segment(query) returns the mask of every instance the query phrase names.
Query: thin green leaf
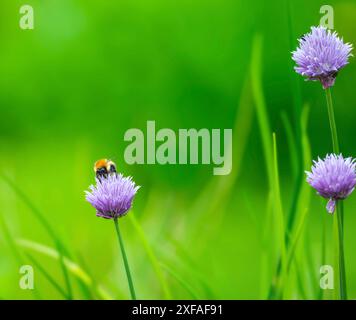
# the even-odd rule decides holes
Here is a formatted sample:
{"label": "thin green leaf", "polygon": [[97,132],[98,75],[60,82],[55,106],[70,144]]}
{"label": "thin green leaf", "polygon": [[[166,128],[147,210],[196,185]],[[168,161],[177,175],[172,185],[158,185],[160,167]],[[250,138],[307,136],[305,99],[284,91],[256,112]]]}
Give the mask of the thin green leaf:
{"label": "thin green leaf", "polygon": [[[276,136],[273,132],[273,160],[274,168],[273,166],[274,179],[273,184],[274,206],[275,210],[274,211],[274,218],[276,223],[279,243],[279,247],[281,254],[281,267],[282,275],[286,273],[287,267],[287,257],[285,239],[285,221],[282,204],[281,196],[280,192],[279,175],[278,162],[277,147]],[[277,286],[280,291],[283,284],[284,277],[281,277]]]}
{"label": "thin green leaf", "polygon": [[66,253],[68,256],[68,252],[58,236],[56,234],[54,230],[45,218],[45,217],[41,212],[32,202],[22,190],[16,186],[16,184],[12,182],[9,178],[2,174],[0,175],[3,179],[11,188],[15,193],[28,207],[32,213],[38,220],[43,226],[49,234],[54,242],[60,254],[60,258],[59,260],[65,281],[67,290],[67,295],[69,299],[73,298],[72,294],[72,290],[68,273],[66,269],[65,265],[63,261],[63,257]]}
{"label": "thin green leaf", "polygon": [[251,66],[251,71],[252,91],[256,109],[258,122],[260,130],[260,134],[262,141],[263,147],[264,157],[268,178],[270,188],[272,189],[273,183],[273,156],[272,149],[271,132],[266,107],[265,98],[263,93],[262,80],[262,57],[263,39],[261,34],[255,34],[253,41],[252,57]]}
{"label": "thin green leaf", "polygon": [[68,296],[66,292],[61,287],[58,283],[46,270],[38,261],[29,254],[26,255],[31,262],[43,275],[48,281],[50,283],[51,283],[54,288],[58,291],[60,295],[62,295],[64,299],[68,299]]}
{"label": "thin green leaf", "polygon": [[[21,247],[26,248],[45,255],[54,259],[57,260],[61,257],[58,251],[52,248],[36,242],[30,240],[24,239],[20,239],[15,242]],[[91,277],[76,263],[66,257],[63,257],[64,264],[70,273],[74,276],[82,280],[82,282],[86,284],[89,288],[93,288],[93,281]],[[102,299],[111,300],[113,299],[102,286],[95,286],[95,290]]]}
{"label": "thin green leaf", "polygon": [[162,271],[159,263],[146,237],[142,228],[136,218],[132,211],[129,216],[131,222],[142,244],[151,263],[156,274],[158,281],[159,281],[164,294],[165,299],[171,299],[172,297],[169,288]]}

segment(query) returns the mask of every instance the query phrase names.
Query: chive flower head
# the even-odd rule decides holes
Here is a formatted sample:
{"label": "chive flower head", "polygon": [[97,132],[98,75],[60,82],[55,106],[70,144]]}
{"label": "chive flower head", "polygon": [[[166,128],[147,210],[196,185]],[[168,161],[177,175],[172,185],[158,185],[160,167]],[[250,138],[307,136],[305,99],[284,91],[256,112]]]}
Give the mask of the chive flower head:
{"label": "chive flower head", "polygon": [[348,62],[349,57],[353,55],[351,53],[353,46],[348,43],[344,43],[342,38],[340,38],[336,32],[332,32],[321,25],[317,27],[311,27],[311,32],[303,36],[299,40],[299,47],[292,54],[292,58],[296,63],[295,71],[303,76],[307,78],[307,80],[320,81],[324,89],[326,89],[334,85],[337,74]]}
{"label": "chive flower head", "polygon": [[321,196],[329,200],[326,207],[329,213],[334,213],[336,204],[338,200],[342,200],[348,197],[353,191],[356,184],[355,159],[351,158],[345,158],[341,155],[330,154],[323,159],[318,158],[318,161],[313,161],[313,165],[310,172],[306,172],[307,176],[307,181],[317,192]]}
{"label": "chive flower head", "polygon": [[134,197],[140,187],[135,185],[135,184],[131,177],[125,177],[121,174],[113,174],[106,177],[96,178],[96,185],[91,185],[87,191],[85,191],[86,199],[97,211],[96,215],[108,219],[115,219],[124,216],[128,211],[131,208]]}

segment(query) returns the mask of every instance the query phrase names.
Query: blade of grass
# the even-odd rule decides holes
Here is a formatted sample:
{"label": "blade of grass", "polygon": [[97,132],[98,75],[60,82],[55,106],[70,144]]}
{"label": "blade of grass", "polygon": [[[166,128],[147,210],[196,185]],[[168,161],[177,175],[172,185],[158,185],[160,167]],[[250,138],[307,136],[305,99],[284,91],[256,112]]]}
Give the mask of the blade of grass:
{"label": "blade of grass", "polygon": [[[285,274],[282,275],[283,282],[287,280],[290,273],[291,268],[292,264],[295,260],[295,255],[298,243],[304,229],[305,223],[306,218],[308,210],[305,210],[303,215],[300,220],[298,225],[297,226],[293,236],[291,240],[290,248],[289,248],[287,256],[287,266],[285,270]],[[283,295],[285,299],[284,293],[281,294]]]}
{"label": "blade of grass", "polygon": [[307,295],[305,290],[303,281],[302,272],[303,269],[298,260],[297,257],[294,260],[295,269],[296,271],[297,283],[297,287],[300,294],[302,300],[306,300],[307,299]]}
{"label": "blade of grass", "polygon": [[[309,112],[310,108],[308,104],[305,104],[303,108],[301,120],[302,136],[303,161],[303,172],[310,169],[310,166],[312,162],[311,148],[307,131],[308,129]],[[298,209],[297,213],[298,217],[304,209],[304,208],[308,207],[310,203],[311,193],[311,189],[303,178],[303,183],[300,196],[298,202]],[[301,258],[306,262],[307,270],[310,275],[315,275],[315,270],[313,265],[311,259],[304,257],[307,255],[309,255],[310,245],[306,239],[306,245],[309,249],[302,252],[305,255]],[[314,278],[313,281],[317,281],[318,286],[319,284],[318,279]],[[306,287],[304,291],[307,291]]]}
{"label": "blade of grass", "polygon": [[293,133],[292,127],[290,122],[285,112],[282,112],[282,121],[284,125],[286,132],[288,143],[291,162],[291,166],[294,173],[294,179],[291,204],[288,215],[287,229],[286,238],[286,248],[289,244],[289,236],[293,229],[297,214],[298,207],[298,203],[302,190],[303,176],[302,167],[299,162],[299,150],[298,146],[299,142],[297,143]]}
{"label": "blade of grass", "polygon": [[[88,290],[88,285],[82,280],[77,279],[81,282],[80,283],[84,284],[85,288],[83,289],[86,290],[90,292],[91,298],[89,299],[95,299],[97,291],[96,289],[98,286],[98,285],[95,278],[91,272],[89,267],[86,263],[84,259],[80,253],[78,252],[76,255],[79,264],[80,266],[81,264],[83,271],[84,269],[88,276],[92,281],[90,286],[92,290]],[[92,292],[93,290],[93,294]]]}
{"label": "blade of grass", "polygon": [[306,218],[308,210],[306,209],[298,225],[297,225],[295,234],[292,239],[291,244],[290,250],[288,251],[287,268],[287,274],[289,271],[292,263],[293,263],[295,255],[296,247],[297,249],[298,242],[301,236],[304,229],[305,223]]}
{"label": "blade of grass", "polygon": [[284,110],[281,114],[281,116],[282,122],[285,130],[288,144],[289,155],[291,163],[292,172],[295,180],[299,174],[300,175],[299,171],[298,158],[298,150],[297,146],[296,139],[294,136],[292,125],[285,111]]}
{"label": "blade of grass", "polygon": [[[21,253],[17,246],[13,237],[5,221],[2,216],[1,214],[0,216],[1,224],[4,236],[11,249],[11,250],[14,255],[15,259],[19,265],[24,265],[25,263]],[[38,290],[32,290],[32,293],[35,299],[41,299],[41,296]]]}
{"label": "blade of grass", "polygon": [[2,215],[0,215],[0,220],[4,236],[10,247],[12,252],[13,253],[16,260],[20,265],[23,265],[24,263],[23,257],[22,257],[20,252],[17,247],[15,242],[3,218],[2,219]]}
{"label": "blade of grass", "polygon": [[[20,239],[16,241],[18,245],[26,249],[29,249],[47,256],[57,260],[60,258],[60,253],[56,250],[52,248],[36,242],[30,240],[24,239]],[[89,288],[93,288],[93,280],[79,265],[65,256],[63,260],[65,265],[69,272],[76,277],[82,280],[82,282],[86,284]],[[96,293],[103,299],[108,300],[114,300],[110,295],[102,286],[99,285],[94,288]]]}
{"label": "blade of grass", "polygon": [[245,204],[246,209],[245,211],[250,219],[254,227],[257,231],[257,234],[259,242],[262,244],[263,240],[263,234],[261,224],[259,221],[260,218],[258,214],[254,208],[251,202],[250,196],[253,197],[255,196],[253,195],[248,194],[250,193],[244,191],[243,196]]}
{"label": "blade of grass", "polygon": [[65,266],[63,259],[64,254],[68,254],[68,252],[54,231],[54,230],[45,218],[41,212],[32,202],[23,191],[16,186],[10,179],[3,174],[0,174],[2,178],[14,192],[27,206],[33,214],[42,225],[49,234],[54,242],[60,254],[60,258],[59,261],[65,281],[68,299],[73,299],[71,285],[68,273]]}
{"label": "blade of grass", "polygon": [[[290,249],[292,252],[291,258],[295,260],[295,251],[297,242],[301,236],[302,231],[305,227],[306,220],[306,216],[308,211],[310,201],[310,197],[311,191],[309,187],[306,183],[302,183],[298,197],[297,202],[296,211],[293,223],[290,227],[294,227],[290,230],[290,234],[292,234],[291,238],[287,238],[291,241]],[[310,145],[307,131],[309,114],[309,106],[306,104],[303,109],[301,115],[300,125],[301,129],[301,139],[303,154],[303,168],[302,175],[310,166],[311,161],[311,156]],[[297,275],[297,281],[299,282],[300,291],[305,294],[305,288],[301,288],[302,281],[298,280],[301,279],[301,275]],[[298,225],[296,227],[294,221],[298,222]],[[297,272],[302,269],[299,268],[295,270]],[[311,270],[309,271],[312,273],[315,271]],[[304,254],[303,250],[301,254]],[[301,180],[304,182],[304,179]]]}
{"label": "blade of grass", "polygon": [[[284,240],[282,244],[282,235],[284,238],[285,232],[282,204],[281,203],[279,190],[279,181],[276,180],[276,173],[278,180],[278,167],[276,171],[276,164],[274,161],[274,150],[272,140],[272,133],[270,127],[262,84],[262,63],[263,41],[263,37],[259,34],[255,34],[253,41],[252,57],[250,69],[251,74],[252,92],[255,105],[262,144],[265,164],[268,180],[268,185],[270,190],[273,194],[275,210],[274,218],[277,219],[278,227],[279,243],[282,254],[281,260],[278,263],[278,271],[281,266],[285,267],[285,261],[286,257]],[[272,288],[280,285],[278,273],[272,282]],[[274,289],[270,291],[269,297],[274,296]]]}
{"label": "blade of grass", "polygon": [[82,294],[83,294],[84,300],[94,300],[94,297],[91,291],[88,287],[81,279],[77,278],[77,280],[78,286]]}
{"label": "blade of grass", "polygon": [[161,267],[146,237],[142,228],[136,218],[132,211],[129,217],[131,222],[144,248],[149,259],[156,274],[158,281],[159,281],[164,294],[165,299],[172,299],[172,296],[166,281],[162,272]]}
{"label": "blade of grass", "polygon": [[310,292],[313,299],[317,298],[318,296],[320,285],[318,274],[320,266],[319,267],[315,260],[315,256],[313,253],[312,248],[310,245],[311,241],[310,240],[309,229],[306,233],[305,257],[305,259],[307,267],[306,267],[308,271],[307,273],[310,277]]}
{"label": "blade of grass", "polygon": [[[302,125],[300,119],[302,118],[303,108],[302,96],[301,91],[300,82],[300,78],[295,72],[291,72],[290,72],[293,103],[293,110],[296,135],[296,145],[297,151],[296,155],[297,173],[293,194],[293,197],[288,219],[287,227],[290,232],[294,226],[295,216],[297,213],[297,204],[303,182],[303,174],[302,170],[303,166],[303,158]],[[289,37],[289,44],[290,52],[294,50],[294,47],[296,43],[296,38],[293,26],[292,12],[292,2],[289,0],[287,0],[287,26]],[[287,61],[289,61],[290,69],[292,71],[294,68],[294,64],[291,58]]]}
{"label": "blade of grass", "polygon": [[[268,298],[268,287],[271,283],[270,279],[274,276],[271,273],[270,260],[271,254],[270,241],[271,241],[270,237],[270,233],[273,228],[274,223],[273,222],[273,195],[271,190],[269,193],[266,209],[267,208],[266,216],[264,219],[262,237],[262,251],[261,274],[261,290],[260,288],[261,295],[261,299],[265,299]],[[272,283],[274,280],[272,278]]]}
{"label": "blade of grass", "polygon": [[[322,246],[321,253],[321,264],[322,266],[326,264],[326,240],[327,242],[326,235],[326,215],[323,215],[322,220],[323,220],[322,227],[322,233],[321,242]],[[319,300],[323,300],[325,290],[324,290],[320,287],[319,297],[318,298]]]}
{"label": "blade of grass", "polygon": [[[288,234],[293,230],[296,217],[301,211],[298,207],[298,205],[303,198],[303,169],[305,162],[306,154],[305,146],[303,141],[305,134],[303,126],[303,114],[305,110],[303,108],[300,79],[295,72],[290,72],[293,103],[293,109],[295,133],[295,141],[296,153],[293,157],[293,165],[296,169],[295,181],[291,205],[289,210],[287,226]],[[296,38],[293,26],[292,7],[292,1],[287,0],[286,5],[287,28],[289,37],[289,46],[291,52],[293,50],[296,43]],[[292,59],[289,59],[290,70],[292,71],[294,66]],[[299,288],[301,283],[300,279],[300,275],[298,275],[297,280],[299,283]],[[285,239],[288,247],[289,236]],[[303,288],[302,292],[306,292]]]}
{"label": "blade of grass", "polygon": [[[296,199],[296,204],[291,213],[289,213],[293,215],[293,222],[289,219],[288,223],[288,227],[286,233],[286,250],[289,251],[290,237],[293,229],[294,221],[298,221],[302,215],[309,203],[310,199],[310,188],[306,184],[302,184],[300,190]],[[302,131],[302,135],[301,140],[302,140],[303,160],[303,166],[305,170],[310,166],[311,161],[311,157],[310,146],[308,137],[307,132],[307,127],[309,111],[309,106],[305,105],[300,119]],[[271,285],[268,297],[272,299],[276,294],[277,289],[275,284],[280,282],[276,281]],[[281,272],[281,261],[279,261],[277,267],[275,279],[279,279]]]}
{"label": "blade of grass", "polygon": [[48,233],[52,239],[59,243],[61,243],[53,228],[52,227],[41,212],[32,202],[23,191],[19,188],[18,188],[16,184],[6,176],[4,174],[0,174],[1,177],[13,191],[24,203],[30,210],[32,213]]}
{"label": "blade of grass", "polygon": [[[292,90],[293,106],[295,125],[296,133],[296,137],[298,152],[298,160],[301,168],[303,161],[302,154],[302,145],[301,140],[302,130],[300,121],[303,110],[302,93],[301,95],[300,79],[295,72],[290,72],[291,80],[292,84],[291,88]],[[292,7],[292,0],[287,0],[287,24],[289,39],[289,44],[290,52],[293,51],[297,42],[297,38],[294,31],[293,25],[292,12],[293,12]],[[292,59],[290,57],[289,62],[290,70],[294,70],[294,64]]]}
{"label": "blade of grass", "polygon": [[336,214],[338,229],[339,240],[338,242],[339,248],[337,252],[338,253],[339,267],[339,271],[340,295],[340,299],[345,300],[349,299],[348,298],[347,294],[346,275],[345,265],[344,250],[344,231],[343,233],[344,228],[343,224],[344,210],[344,205],[343,201],[339,201],[337,204],[337,210]]}
{"label": "blade of grass", "polygon": [[63,274],[64,277],[67,290],[67,295],[69,300],[72,300],[73,298],[72,289],[68,272],[64,262],[64,250],[61,244],[57,242],[57,246],[59,254],[59,260],[60,264]]}
{"label": "blade of grass", "polygon": [[58,292],[64,299],[68,299],[68,295],[67,294],[56,281],[46,270],[38,261],[29,254],[26,254],[27,257],[40,273],[44,274],[43,275],[48,281]]}
{"label": "blade of grass", "polygon": [[[288,238],[288,244],[291,243],[288,250],[292,251],[292,259],[295,259],[295,254],[296,244],[300,237],[301,237],[301,233],[304,228],[307,213],[310,201],[310,194],[311,192],[309,187],[305,182],[301,186],[297,201],[296,209],[293,224],[289,226],[293,228],[289,232],[292,236]],[[306,104],[303,109],[301,115],[300,123],[301,131],[301,139],[303,154],[303,169],[302,174],[304,174],[304,170],[307,170],[310,166],[311,160],[311,156],[310,145],[308,136],[307,132],[309,113],[309,106]],[[298,226],[297,224],[296,227],[294,221],[298,222]],[[303,283],[299,280],[299,286]],[[300,291],[305,292],[304,288]],[[298,275],[297,279],[301,277]],[[312,269],[310,272],[314,272]]]}
{"label": "blade of grass", "polygon": [[256,34],[254,37],[253,42],[252,57],[250,69],[251,74],[252,92],[255,105],[260,132],[263,148],[264,158],[269,184],[270,189],[272,189],[274,180],[273,175],[273,151],[271,137],[271,132],[268,118],[266,109],[266,105],[262,85],[262,62],[263,40],[262,35]]}
{"label": "blade of grass", "polygon": [[[287,257],[285,239],[285,221],[282,204],[280,191],[279,176],[278,162],[277,147],[276,136],[273,132],[273,160],[274,168],[273,166],[274,179],[273,184],[274,206],[274,218],[276,223],[278,235],[279,242],[279,246],[281,253],[281,267],[282,275],[286,274],[287,266]],[[277,290],[281,292],[283,286],[283,282],[284,278],[280,277],[277,284]]]}

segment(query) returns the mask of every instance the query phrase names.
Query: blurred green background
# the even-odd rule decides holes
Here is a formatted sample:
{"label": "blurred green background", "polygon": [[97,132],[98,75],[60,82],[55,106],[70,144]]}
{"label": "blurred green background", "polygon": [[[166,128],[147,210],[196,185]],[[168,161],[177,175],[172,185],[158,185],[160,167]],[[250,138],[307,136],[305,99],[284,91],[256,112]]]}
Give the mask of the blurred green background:
{"label": "blurred green background", "polygon": [[[278,261],[274,224],[268,224],[268,201],[269,189],[260,131],[255,108],[257,101],[250,74],[255,40],[261,40],[261,83],[270,127],[277,137],[282,202],[286,217],[292,202],[296,177],[292,166],[299,160],[291,154],[284,119],[288,119],[294,135],[298,135],[301,111],[294,105],[309,105],[308,135],[313,159],[332,151],[324,94],[319,83],[306,82],[294,73],[290,52],[297,46],[297,38],[319,23],[323,1],[273,1],[211,0],[179,1],[115,1],[69,0],[25,1],[34,7],[35,30],[21,30],[19,26],[21,0],[4,0],[0,6],[0,169],[31,201],[43,214],[70,251],[71,258],[114,298],[130,298],[113,223],[95,216],[95,210],[84,200],[84,191],[94,181],[93,162],[100,158],[111,158],[125,175],[131,175],[141,187],[134,201],[134,209],[127,217],[120,219],[138,297],[144,299],[174,298],[267,299]],[[212,176],[213,165],[126,165],[123,155],[127,144],[122,137],[129,128],[145,129],[147,120],[155,120],[157,128],[234,128],[233,173],[228,176]],[[53,241],[31,210],[5,180],[0,179],[0,215],[16,245],[15,249],[2,230],[0,234],[0,299],[54,299],[63,298],[45,276],[35,268],[35,290],[21,290],[18,284],[20,276],[16,251],[26,264],[31,264],[28,254],[44,267],[61,286],[64,282],[59,262],[42,253],[19,244],[20,238],[54,248]],[[302,239],[298,245],[298,258],[290,271],[286,298],[317,298],[323,247],[326,251],[325,264],[332,264],[332,217],[326,214],[325,205],[307,186],[311,196]],[[356,102],[355,98],[356,64],[353,57],[350,64],[340,74],[333,90],[336,116],[343,155],[356,156],[355,135]],[[356,200],[354,194],[345,203],[345,244],[349,297],[356,300],[356,259],[353,254]],[[355,27],[356,1],[328,1],[334,7],[336,31],[348,42],[356,43]],[[71,275],[74,297],[78,299],[102,297],[83,293],[75,277]],[[134,216],[155,258],[151,260],[130,215]],[[165,295],[151,261],[156,261],[170,293]],[[327,234],[323,246],[323,223]]]}

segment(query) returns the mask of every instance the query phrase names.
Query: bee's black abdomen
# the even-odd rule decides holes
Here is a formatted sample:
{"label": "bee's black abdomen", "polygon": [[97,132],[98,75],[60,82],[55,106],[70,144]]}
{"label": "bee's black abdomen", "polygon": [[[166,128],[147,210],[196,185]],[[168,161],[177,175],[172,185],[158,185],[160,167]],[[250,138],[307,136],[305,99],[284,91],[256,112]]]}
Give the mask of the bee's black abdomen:
{"label": "bee's black abdomen", "polygon": [[106,177],[108,173],[105,167],[103,167],[98,169],[97,168],[96,174],[97,178]]}

